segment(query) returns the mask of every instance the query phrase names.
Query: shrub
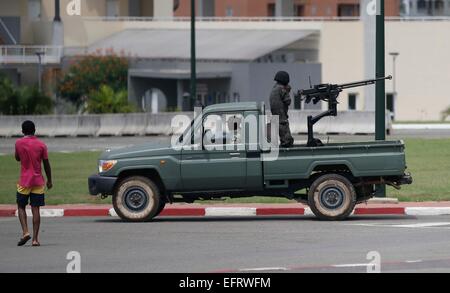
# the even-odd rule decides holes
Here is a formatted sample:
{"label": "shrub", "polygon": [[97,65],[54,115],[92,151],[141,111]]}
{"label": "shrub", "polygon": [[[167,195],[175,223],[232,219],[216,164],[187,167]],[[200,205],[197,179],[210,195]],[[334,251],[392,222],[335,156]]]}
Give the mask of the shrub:
{"label": "shrub", "polygon": [[113,113],[127,113],[136,112],[136,108],[128,102],[128,94],[126,90],[122,90],[115,92],[111,87],[106,85],[102,85],[98,91],[92,91],[89,95],[87,102],[87,112],[94,114]]}
{"label": "shrub", "polygon": [[126,90],[127,88],[128,61],[123,55],[119,56],[112,51],[107,51],[108,55],[102,55],[100,51],[93,55],[79,57],[77,62],[72,64],[58,85],[58,92],[61,97],[69,100],[79,106],[86,100],[86,95],[99,89],[101,85],[105,84],[112,88],[114,92]]}
{"label": "shrub", "polygon": [[442,116],[442,120],[446,121],[445,120],[450,116],[450,107],[448,107],[444,112],[443,110]]}
{"label": "shrub", "polygon": [[16,88],[9,79],[0,77],[0,113],[6,115],[31,115],[50,114],[53,109],[53,102],[51,98],[42,93],[35,87],[24,87]]}

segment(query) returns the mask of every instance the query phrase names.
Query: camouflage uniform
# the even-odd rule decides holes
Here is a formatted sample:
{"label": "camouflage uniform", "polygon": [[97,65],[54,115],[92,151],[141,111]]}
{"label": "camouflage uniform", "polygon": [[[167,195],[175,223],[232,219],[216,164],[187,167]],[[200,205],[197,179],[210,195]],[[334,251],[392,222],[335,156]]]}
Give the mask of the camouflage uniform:
{"label": "camouflage uniform", "polygon": [[279,115],[279,125],[280,147],[292,147],[294,143],[294,140],[291,134],[289,123],[288,109],[292,101],[290,95],[290,86],[284,86],[277,83],[274,87],[271,93],[270,98],[270,103],[272,115]]}

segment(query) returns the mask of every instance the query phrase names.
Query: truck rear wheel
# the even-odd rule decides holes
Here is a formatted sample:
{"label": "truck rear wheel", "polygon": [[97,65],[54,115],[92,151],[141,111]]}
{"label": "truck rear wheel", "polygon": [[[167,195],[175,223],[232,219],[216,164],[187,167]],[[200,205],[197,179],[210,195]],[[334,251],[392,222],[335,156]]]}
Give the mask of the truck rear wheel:
{"label": "truck rear wheel", "polygon": [[120,218],[127,221],[136,222],[142,222],[151,220],[161,212],[162,202],[158,186],[148,178],[139,176],[135,176],[124,179],[120,182],[113,197],[113,207]]}
{"label": "truck rear wheel", "polygon": [[324,220],[333,221],[344,220],[350,216],[356,204],[356,192],[351,182],[346,178],[337,174],[328,174],[320,177],[313,182],[309,191],[308,198],[308,203],[312,211],[319,219]]}

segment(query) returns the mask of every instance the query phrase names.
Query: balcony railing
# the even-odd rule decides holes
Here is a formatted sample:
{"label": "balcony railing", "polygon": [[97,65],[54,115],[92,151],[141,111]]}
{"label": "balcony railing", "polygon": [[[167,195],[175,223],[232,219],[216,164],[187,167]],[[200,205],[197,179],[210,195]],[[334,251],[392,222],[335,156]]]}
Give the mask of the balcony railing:
{"label": "balcony railing", "polygon": [[63,47],[57,46],[26,46],[15,45],[11,46],[0,46],[0,64],[38,64],[39,62],[38,54],[42,55],[41,56],[41,60],[42,64],[59,64],[63,55]]}

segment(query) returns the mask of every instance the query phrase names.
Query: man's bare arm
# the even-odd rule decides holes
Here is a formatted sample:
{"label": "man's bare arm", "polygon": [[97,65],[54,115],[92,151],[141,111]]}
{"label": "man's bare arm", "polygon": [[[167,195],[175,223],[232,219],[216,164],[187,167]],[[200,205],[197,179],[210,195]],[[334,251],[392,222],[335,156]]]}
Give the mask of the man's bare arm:
{"label": "man's bare arm", "polygon": [[53,187],[52,179],[52,175],[50,163],[48,159],[44,160],[43,161],[44,168],[47,178],[47,188],[50,189]]}

